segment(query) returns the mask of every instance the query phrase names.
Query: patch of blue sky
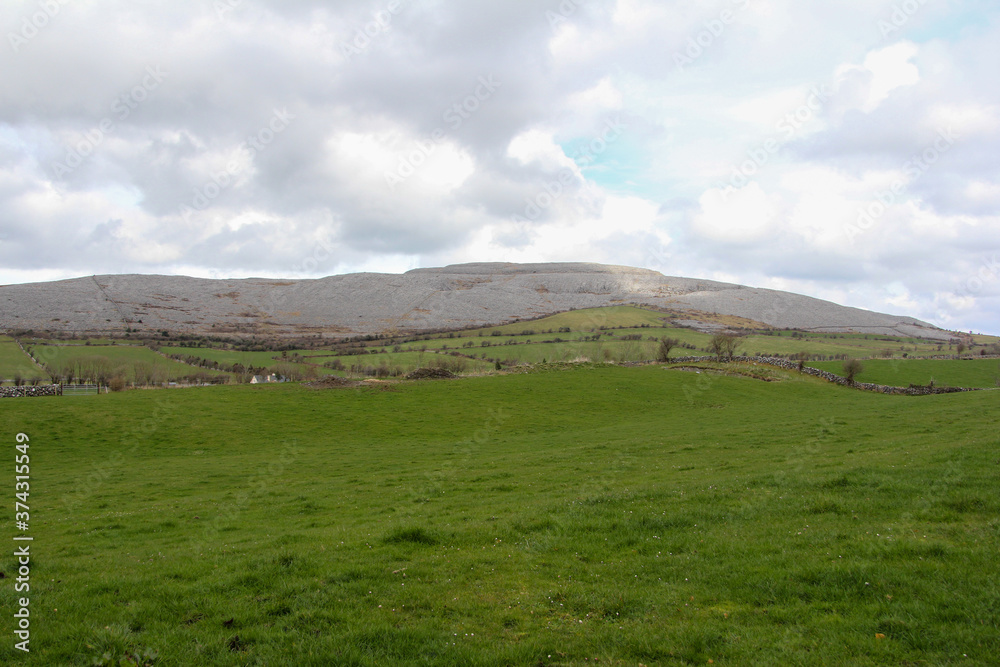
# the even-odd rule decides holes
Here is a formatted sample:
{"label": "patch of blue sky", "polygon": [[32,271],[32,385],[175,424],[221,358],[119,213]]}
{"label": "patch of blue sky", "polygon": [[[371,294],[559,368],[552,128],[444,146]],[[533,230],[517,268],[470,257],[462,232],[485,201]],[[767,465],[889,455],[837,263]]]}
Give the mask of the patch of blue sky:
{"label": "patch of blue sky", "polygon": [[[903,25],[901,32],[904,37],[918,43],[936,40],[957,41],[969,34],[985,31],[988,26],[1000,19],[1000,5],[992,0],[950,0],[948,10],[943,13],[939,12],[925,20],[921,20],[920,12],[933,8],[932,2],[912,16],[911,25]],[[903,9],[902,4],[898,8]]]}
{"label": "patch of blue sky", "polygon": [[610,190],[635,192],[643,180],[644,166],[649,162],[642,151],[630,146],[623,138],[613,142],[608,142],[580,139],[561,144],[564,153],[575,162],[588,181]]}

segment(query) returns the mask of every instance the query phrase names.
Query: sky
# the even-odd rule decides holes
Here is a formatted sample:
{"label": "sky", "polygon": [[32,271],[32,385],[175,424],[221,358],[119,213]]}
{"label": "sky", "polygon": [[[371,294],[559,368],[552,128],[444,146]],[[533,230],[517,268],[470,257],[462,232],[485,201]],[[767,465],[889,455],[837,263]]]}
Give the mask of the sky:
{"label": "sky", "polygon": [[153,273],[219,278],[272,277],[306,278],[362,271],[393,273],[463,262],[596,262],[798,292],[852,306],[916,317],[949,329],[1000,334],[1000,3],[983,0],[495,0],[26,0],[3,0],[0,48],[0,285],[102,274]]}

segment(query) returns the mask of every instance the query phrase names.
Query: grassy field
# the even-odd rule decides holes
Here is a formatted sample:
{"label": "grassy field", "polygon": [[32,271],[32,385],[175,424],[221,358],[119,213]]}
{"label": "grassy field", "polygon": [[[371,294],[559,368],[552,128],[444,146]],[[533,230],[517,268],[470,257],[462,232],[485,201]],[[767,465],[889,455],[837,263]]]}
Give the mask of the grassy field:
{"label": "grassy field", "polygon": [[898,338],[891,341],[875,337],[865,338],[861,336],[844,334],[814,335],[793,338],[789,332],[777,332],[773,335],[749,335],[743,338],[741,349],[752,354],[760,353],[765,356],[778,355],[793,355],[799,353],[830,356],[845,355],[852,357],[864,358],[890,352],[897,357],[901,357],[904,352],[911,356],[926,356],[938,354],[949,354],[947,343],[940,352],[937,343],[925,341]]}
{"label": "grassy field", "polygon": [[272,366],[280,361],[280,352],[256,352],[199,347],[199,348],[171,346],[173,347],[162,347],[161,352],[168,355],[190,355],[197,356],[224,364],[241,364],[245,366],[266,367]]}
{"label": "grassy field", "polygon": [[[215,362],[229,370],[234,364],[273,369],[284,363],[294,364],[289,374],[332,373],[324,366],[337,357],[346,368],[377,369],[383,365],[393,374],[406,373],[434,359],[435,350],[469,357],[466,366],[470,373],[492,368],[498,360],[506,366],[578,359],[628,361],[652,360],[656,357],[657,340],[666,337],[677,339],[687,347],[675,348],[673,355],[707,354],[712,336],[689,328],[670,325],[673,316],[683,318],[683,313],[667,313],[631,306],[618,306],[565,312],[544,318],[501,326],[420,336],[421,341],[401,336],[351,342],[350,350],[329,341],[329,349],[289,350],[283,358],[281,352],[235,350],[219,340],[212,346],[192,347],[166,345],[160,349],[166,355],[184,355]],[[957,341],[942,343],[909,338],[854,334],[831,334],[754,329],[741,338],[741,353],[768,356],[805,354],[811,359],[890,357],[900,359],[905,354],[912,359],[957,353]],[[82,354],[104,354],[112,358],[145,352],[126,352],[137,347],[98,345],[101,341],[59,341],[59,345],[37,345],[39,351],[57,360]],[[4,356],[0,345],[0,377],[13,374],[17,356]],[[976,344],[995,354],[996,337],[975,336]],[[720,317],[720,324],[738,326],[753,323]],[[175,366],[171,372],[171,379],[191,373]],[[371,354],[353,354],[360,350]]]}
{"label": "grassy field", "polygon": [[[480,359],[471,359],[463,357],[457,358],[445,353],[439,354],[429,350],[425,352],[378,353],[356,356],[344,356],[324,358],[314,357],[315,361],[322,363],[338,358],[348,370],[353,366],[371,367],[388,366],[397,368],[405,373],[423,367],[433,367],[442,366],[456,369],[462,373],[480,373],[484,371],[493,369],[493,365]],[[478,354],[479,349],[463,350],[470,355]]]}
{"label": "grassy field", "polygon": [[[599,330],[603,327],[636,327],[644,324],[653,327],[663,327],[666,314],[631,306],[613,306],[601,308],[583,309],[565,312],[541,319],[482,329],[488,335],[495,331],[505,334],[518,334],[526,330],[541,331],[551,329],[568,328],[574,331],[592,331]],[[474,330],[463,335],[478,335],[479,330]]]}
{"label": "grassy field", "polygon": [[[174,381],[204,370],[166,358],[146,347],[135,345],[84,346],[74,345],[36,345],[32,348],[37,359],[41,362],[58,368],[75,359],[106,358],[113,364],[124,368],[124,374],[130,380],[134,379],[133,366],[138,362],[151,365],[157,368],[160,374],[166,380]],[[203,371],[213,376],[224,376],[228,374],[213,371]]]}
{"label": "grassy field", "polygon": [[[505,336],[520,336],[526,331],[544,332],[550,330],[571,329],[559,335],[566,337],[572,332],[576,334],[604,331],[611,336],[638,333],[659,337],[671,336],[704,348],[712,336],[689,329],[666,324],[667,314],[633,306],[617,306],[571,311],[537,320],[462,332],[455,332],[455,336],[472,337],[489,336],[497,332]],[[845,354],[869,356],[890,348],[900,355],[903,351],[919,355],[923,354],[948,353],[948,343],[939,351],[938,343],[914,338],[879,336],[864,334],[833,334],[785,331],[771,331],[747,336],[743,345],[751,352],[759,351],[784,354],[810,351],[816,354]],[[995,337],[981,336],[977,340],[982,346],[999,341]],[[526,340],[539,340],[553,336],[531,336]]]}
{"label": "grassy field", "polygon": [[[855,378],[861,382],[868,382],[896,386],[927,385],[932,382],[938,386],[997,388],[1000,384],[1000,360],[994,359],[945,360],[923,359],[908,359],[906,360],[867,360],[863,362],[864,370]],[[810,362],[809,365],[827,371],[843,375],[843,362]]]}
{"label": "grassy field", "polygon": [[[31,655],[13,651],[12,612],[0,618],[3,664],[86,665],[145,652],[159,665],[658,665],[993,664],[1000,653],[1000,518],[996,391],[914,398],[863,393],[795,374],[777,373],[773,382],[649,366],[629,369],[602,365],[499,376],[318,391],[297,385],[235,386],[46,399],[7,399],[0,418],[12,457],[18,431],[31,436]],[[11,580],[18,567],[9,549],[1,559],[3,609],[17,606]]]}
{"label": "grassy field", "polygon": [[4,380],[13,381],[16,374],[20,374],[22,378],[29,380],[37,378],[42,380],[46,377],[44,371],[37,366],[20,348],[14,339],[4,336],[0,336],[0,383]]}
{"label": "grassy field", "polygon": [[[667,314],[631,306],[612,307],[572,311],[533,321],[439,335],[430,340],[400,344],[404,354],[423,348],[430,350],[447,348],[478,355],[485,351],[488,357],[508,360],[512,363],[536,363],[546,360],[567,360],[582,356],[596,361],[654,359],[656,344],[649,339],[671,337],[694,347],[688,354],[702,354],[707,351],[712,335],[687,328],[666,325]],[[954,353],[954,346],[918,339],[857,334],[824,334],[784,331],[761,332],[744,335],[740,348],[743,353],[761,355],[792,355],[803,353],[813,356],[840,356],[867,358],[888,353],[900,358],[904,352],[911,358]],[[642,345],[622,339],[627,336],[642,336]],[[599,345],[590,339],[600,333]],[[983,338],[979,343],[988,344],[992,339]],[[679,349],[674,353],[680,355],[686,353]],[[388,364],[394,363],[390,352]],[[313,351],[306,355],[324,354]]]}
{"label": "grassy field", "polygon": [[129,341],[115,340],[108,338],[73,338],[71,339],[59,339],[52,343],[62,346],[83,346],[85,347],[94,345],[101,346],[121,344],[126,345],[137,345],[138,343]]}
{"label": "grassy field", "polygon": [[[167,355],[173,355],[192,356],[218,362],[223,365],[230,366],[234,364],[239,364],[245,367],[250,366],[258,368],[271,368],[284,363],[291,363],[287,357],[282,357],[281,352],[265,351],[245,351],[199,347],[162,347],[161,352]],[[295,363],[293,366],[304,370],[311,364]],[[295,351],[287,353],[291,356]]]}

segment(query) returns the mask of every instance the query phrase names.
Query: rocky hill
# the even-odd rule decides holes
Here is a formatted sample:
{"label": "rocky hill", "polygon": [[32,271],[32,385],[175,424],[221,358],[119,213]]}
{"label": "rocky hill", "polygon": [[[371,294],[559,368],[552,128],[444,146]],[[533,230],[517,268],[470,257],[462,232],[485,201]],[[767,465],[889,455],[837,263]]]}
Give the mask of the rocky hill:
{"label": "rocky hill", "polygon": [[695,279],[666,276],[647,269],[583,263],[535,264],[480,263],[414,270],[403,274],[361,273],[306,280],[239,279],[214,280],[175,276],[147,275],[96,276],[56,282],[0,286],[0,329],[122,333],[127,329],[224,335],[236,333],[278,336],[367,334],[389,331],[418,331],[503,323],[574,309],[635,303],[668,310],[676,317],[696,325],[714,320],[705,314],[735,316],[774,327],[826,331],[845,331],[948,339],[950,333],[913,318],[866,311],[791,293]]}

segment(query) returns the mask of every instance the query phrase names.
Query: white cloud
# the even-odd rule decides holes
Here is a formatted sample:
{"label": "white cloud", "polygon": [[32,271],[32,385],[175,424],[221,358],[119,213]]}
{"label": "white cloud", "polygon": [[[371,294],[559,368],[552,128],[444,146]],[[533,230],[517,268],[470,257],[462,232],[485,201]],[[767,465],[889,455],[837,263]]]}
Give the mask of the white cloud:
{"label": "white cloud", "polygon": [[963,138],[995,134],[1000,130],[1000,107],[993,105],[989,106],[976,104],[967,104],[961,107],[949,102],[940,102],[933,105],[931,111],[928,115],[928,128],[936,131],[945,128],[953,128]]}
{"label": "white cloud", "polygon": [[330,167],[344,178],[353,182],[358,186],[370,190],[372,195],[385,195],[399,191],[408,193],[421,192],[420,196],[444,195],[461,186],[474,172],[474,162],[471,155],[447,138],[405,136],[398,131],[372,134],[349,132],[331,138],[328,143]]}
{"label": "white cloud", "polygon": [[574,173],[579,174],[579,170],[576,165],[556,142],[552,134],[538,129],[530,129],[514,137],[507,148],[507,155],[525,166],[537,166],[550,171],[566,168],[571,169]]}
{"label": "white cloud", "polygon": [[449,262],[473,261],[478,257],[489,257],[496,261],[515,262],[588,261],[615,263],[616,252],[622,250],[628,239],[640,235],[653,239],[662,246],[670,245],[671,238],[661,227],[658,206],[653,202],[636,197],[603,196],[600,208],[588,214],[582,209],[570,205],[559,209],[557,218],[545,224],[518,223],[509,221],[495,223],[484,227],[470,237],[467,244],[448,253],[446,257]]}
{"label": "white cloud", "polygon": [[606,76],[592,88],[570,96],[568,100],[568,107],[576,109],[586,109],[592,112],[597,112],[622,109],[623,97],[621,92],[615,85],[610,76]]}
{"label": "white cloud", "polygon": [[[878,27],[898,1],[665,3],[652,0],[602,0],[543,5],[527,0],[498,3],[403,3],[389,30],[375,34],[359,53],[345,54],[341,47],[384,6],[370,2],[240,2],[220,20],[210,3],[75,2],[21,48],[0,51],[0,281],[123,271],[239,275],[324,274],[349,270],[398,270],[440,261],[584,260],[654,265],[667,271],[787,287],[875,309],[915,308],[923,314],[1000,333],[992,292],[950,298],[947,285],[960,285],[976,268],[969,255],[1000,244],[1000,96],[993,64],[1000,58],[1000,8],[980,2],[974,27],[951,3],[929,3],[886,43]],[[619,116],[628,127],[593,168],[580,170],[565,153]],[[56,175],[51,167],[109,115],[116,125],[73,173]],[[178,213],[218,170],[237,159],[238,178],[187,220]],[[252,159],[238,147],[264,127],[276,109],[285,109],[296,118]],[[902,189],[853,244],[843,230],[898,181]],[[530,220],[512,222],[567,167],[574,175],[562,194]],[[905,166],[951,127],[959,140],[918,177]],[[150,66],[167,73],[123,119],[111,107],[142,84]],[[768,158],[727,195],[725,184],[764,149]],[[443,115],[479,90],[481,98],[456,126]],[[673,57],[701,38],[701,54],[680,71]],[[16,3],[0,24],[15,31],[29,4]],[[825,84],[831,93],[806,111],[812,87]],[[790,135],[776,125],[791,114],[804,119]],[[726,7],[735,13],[722,30],[717,23]],[[485,94],[483,78],[500,83]]]}
{"label": "white cloud", "polygon": [[860,105],[861,110],[867,113],[874,111],[897,89],[915,85],[920,81],[919,67],[910,61],[919,56],[919,48],[911,42],[901,42],[891,46],[869,52],[866,56],[862,66],[845,65],[838,69],[837,78],[844,79],[854,72],[862,72],[867,78],[867,93]]}
{"label": "white cloud", "polygon": [[714,188],[706,191],[700,198],[700,212],[694,216],[694,230],[702,236],[717,242],[730,243],[744,243],[761,240],[777,225],[777,207],[773,199],[767,195],[758,183],[754,182],[742,188],[734,189]]}
{"label": "white cloud", "polygon": [[1000,183],[977,180],[968,184],[965,190],[965,196],[974,202],[991,206],[1000,209]]}

